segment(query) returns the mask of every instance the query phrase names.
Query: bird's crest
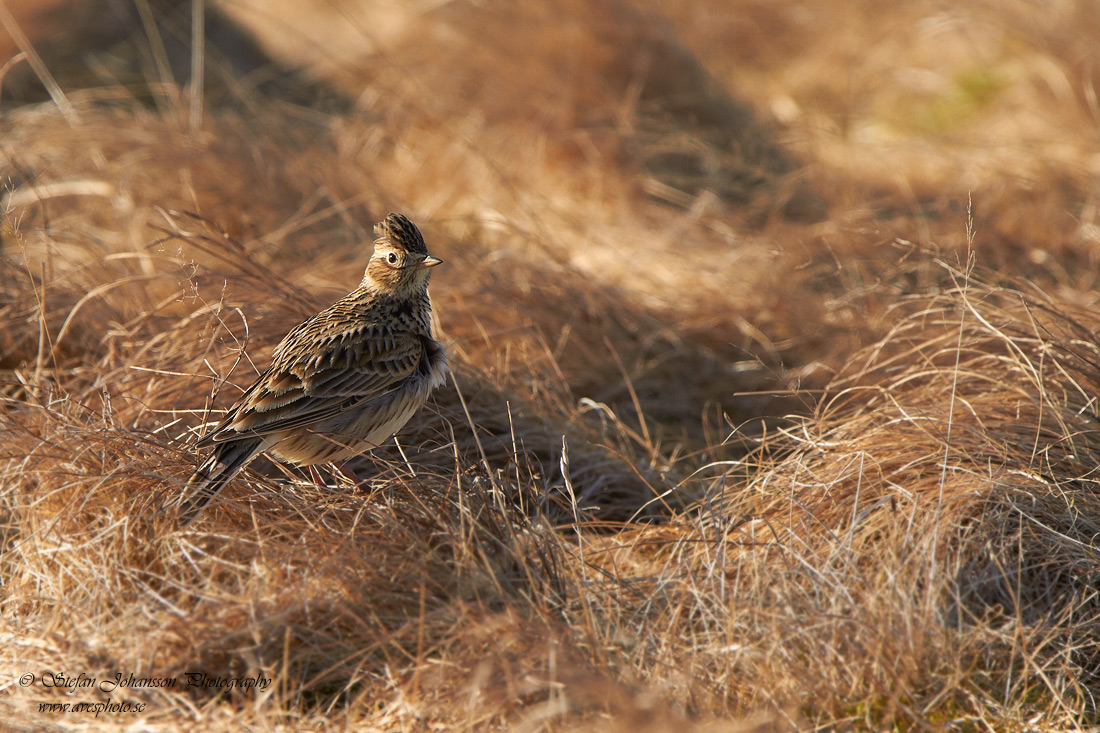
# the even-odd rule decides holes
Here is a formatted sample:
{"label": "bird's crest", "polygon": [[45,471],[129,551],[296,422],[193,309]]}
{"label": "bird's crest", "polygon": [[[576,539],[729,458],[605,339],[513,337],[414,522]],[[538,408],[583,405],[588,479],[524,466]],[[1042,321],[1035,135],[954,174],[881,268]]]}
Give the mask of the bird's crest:
{"label": "bird's crest", "polygon": [[428,251],[420,231],[409,219],[399,213],[390,213],[384,221],[375,225],[375,232],[379,237],[379,241],[387,240],[395,246],[403,249],[410,253],[427,255]]}

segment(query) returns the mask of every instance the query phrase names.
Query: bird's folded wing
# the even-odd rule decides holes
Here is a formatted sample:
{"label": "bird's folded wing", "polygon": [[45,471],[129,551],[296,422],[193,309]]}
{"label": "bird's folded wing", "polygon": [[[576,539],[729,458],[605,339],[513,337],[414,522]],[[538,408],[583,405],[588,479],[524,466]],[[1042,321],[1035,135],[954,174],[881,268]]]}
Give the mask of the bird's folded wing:
{"label": "bird's folded wing", "polygon": [[424,350],[421,340],[410,335],[406,338],[390,338],[374,340],[364,349],[362,339],[345,339],[311,350],[302,350],[297,358],[279,357],[242,396],[217,427],[198,442],[199,447],[241,438],[260,436],[311,425],[385,396],[401,387],[407,379],[416,375]]}

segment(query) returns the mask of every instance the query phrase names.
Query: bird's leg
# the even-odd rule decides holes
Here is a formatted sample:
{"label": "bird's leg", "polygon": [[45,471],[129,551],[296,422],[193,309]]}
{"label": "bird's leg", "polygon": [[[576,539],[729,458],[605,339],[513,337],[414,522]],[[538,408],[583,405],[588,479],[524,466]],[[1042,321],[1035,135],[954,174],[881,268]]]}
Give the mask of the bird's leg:
{"label": "bird's leg", "polygon": [[327,486],[327,484],[323,481],[321,476],[315,465],[311,465],[307,467],[311,477],[317,485],[322,486]]}
{"label": "bird's leg", "polygon": [[331,464],[338,471],[355,486],[358,487],[361,482],[357,476],[344,462]]}

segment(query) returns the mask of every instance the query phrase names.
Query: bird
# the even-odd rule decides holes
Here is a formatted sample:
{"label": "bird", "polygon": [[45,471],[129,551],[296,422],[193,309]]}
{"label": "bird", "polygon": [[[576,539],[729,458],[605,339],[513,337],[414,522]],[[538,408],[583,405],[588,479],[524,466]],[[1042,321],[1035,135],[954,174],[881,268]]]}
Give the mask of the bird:
{"label": "bird", "polygon": [[429,290],[430,271],[443,261],[430,255],[419,229],[403,214],[391,213],[373,229],[378,237],[360,284],[342,299],[293,328],[275,348],[270,365],[231,407],[220,422],[195,444],[198,449],[213,447],[213,452],[193,473],[174,502],[181,525],[190,525],[228,481],[255,457],[265,452],[284,462],[305,467],[342,460],[380,445],[402,428],[447,376],[447,357],[443,344],[432,336]]}

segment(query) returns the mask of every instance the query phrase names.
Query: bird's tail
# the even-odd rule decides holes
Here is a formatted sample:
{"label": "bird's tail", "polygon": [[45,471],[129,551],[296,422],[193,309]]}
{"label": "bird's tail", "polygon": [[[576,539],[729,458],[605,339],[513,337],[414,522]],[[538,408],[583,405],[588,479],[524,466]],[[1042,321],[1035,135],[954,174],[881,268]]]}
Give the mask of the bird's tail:
{"label": "bird's tail", "polygon": [[260,438],[248,440],[237,440],[218,444],[211,455],[198,468],[188,480],[179,499],[175,502],[181,526],[187,526],[195,520],[206,505],[212,500],[231,478],[237,474],[264,446]]}

